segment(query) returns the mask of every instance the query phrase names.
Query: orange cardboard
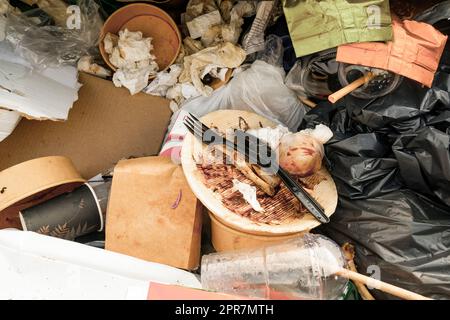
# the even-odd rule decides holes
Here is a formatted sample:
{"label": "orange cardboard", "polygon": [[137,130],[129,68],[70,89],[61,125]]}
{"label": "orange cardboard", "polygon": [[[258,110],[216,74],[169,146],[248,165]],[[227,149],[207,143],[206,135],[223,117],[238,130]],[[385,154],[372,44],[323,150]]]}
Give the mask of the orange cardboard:
{"label": "orange cardboard", "polygon": [[397,19],[393,19],[393,29],[394,35],[393,40],[386,43],[376,42],[355,43],[339,46],[337,53],[337,61],[351,64],[355,64],[382,69],[388,70],[417,81],[431,88],[447,39],[448,38],[429,24],[408,20],[401,21]]}
{"label": "orange cardboard", "polygon": [[188,186],[181,166],[176,165],[167,157],[147,157],[122,161],[115,167],[111,192],[107,211],[106,234],[106,249],[125,254],[149,261],[166,264],[175,267],[191,270],[199,266],[200,252],[201,226],[202,207]]}
{"label": "orange cardboard", "polygon": [[250,298],[246,297],[242,297],[221,293],[210,292],[202,290],[178,286],[162,284],[158,283],[150,283],[147,299],[150,300],[246,300]]}
{"label": "orange cardboard", "polygon": [[11,135],[0,143],[0,170],[4,169],[28,160],[40,157],[59,155],[65,156],[71,159],[80,174],[87,179],[113,167],[119,160],[130,157],[140,157],[158,154],[170,119],[171,113],[168,100],[142,93],[131,96],[126,88],[117,88],[109,81],[85,74],[80,74],[80,81],[83,85],[79,92],[79,99],[74,105],[66,122],[41,121],[23,119]]}

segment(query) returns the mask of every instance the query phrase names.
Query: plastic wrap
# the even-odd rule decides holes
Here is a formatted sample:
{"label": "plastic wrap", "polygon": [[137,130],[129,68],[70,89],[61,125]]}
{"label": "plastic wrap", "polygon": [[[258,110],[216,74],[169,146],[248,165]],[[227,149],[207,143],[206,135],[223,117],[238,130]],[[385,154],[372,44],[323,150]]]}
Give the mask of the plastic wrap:
{"label": "plastic wrap", "polygon": [[103,22],[98,11],[98,6],[95,1],[87,0],[79,0],[77,5],[67,7],[67,20],[65,25],[61,24],[56,25],[50,24],[37,15],[41,9],[30,10],[22,14],[9,14],[6,19],[6,40],[10,42],[14,47],[16,52],[28,61],[35,67],[40,68],[45,68],[51,66],[59,66],[65,64],[75,64],[81,56],[88,54],[90,49],[96,46]]}
{"label": "plastic wrap", "polygon": [[[356,246],[356,265],[361,273],[379,272],[381,280],[432,298],[450,298],[450,156],[449,152],[450,136],[450,52],[448,44],[431,88],[425,88],[406,78],[393,93],[377,99],[363,100],[348,96],[333,107],[325,101],[305,115],[302,127],[312,127],[319,123],[328,124],[335,136],[325,147],[328,163],[340,196],[339,205],[329,224],[318,229],[340,243],[351,242]],[[445,1],[422,15],[441,30],[450,30],[450,23],[447,19],[450,11],[450,1]],[[384,299],[393,297],[371,290],[376,298]]]}

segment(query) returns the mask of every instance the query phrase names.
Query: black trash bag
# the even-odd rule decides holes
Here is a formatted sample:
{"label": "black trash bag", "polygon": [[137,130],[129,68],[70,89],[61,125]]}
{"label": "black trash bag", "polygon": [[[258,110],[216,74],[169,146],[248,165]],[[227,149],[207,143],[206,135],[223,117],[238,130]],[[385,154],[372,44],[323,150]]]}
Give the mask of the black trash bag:
{"label": "black trash bag", "polygon": [[[339,197],[339,205],[329,224],[322,226],[318,231],[326,234],[339,243],[351,242],[357,245],[356,263],[363,274],[369,266],[377,266],[381,271],[382,280],[433,298],[450,298],[450,209],[449,204],[450,184],[449,135],[432,127],[425,127],[412,134],[400,136],[392,146],[389,142],[389,134],[370,132],[357,132],[365,127],[357,127],[344,109],[336,109],[327,113],[325,105],[321,113],[318,109],[307,114],[305,120],[315,124],[322,123],[329,124],[335,133],[333,140],[325,146],[328,166],[337,186]],[[372,293],[379,299],[393,298],[373,289]],[[424,194],[431,194],[433,198],[422,195],[411,190],[405,190],[405,186]]]}
{"label": "black trash bag", "polygon": [[450,1],[443,1],[439,3],[428,9],[423,12],[419,13],[414,19],[414,20],[431,24],[438,28],[441,32],[446,33],[450,31],[450,29],[444,29],[449,25],[444,23],[446,18],[450,17]]}
{"label": "black trash bag", "polygon": [[[429,199],[412,191],[402,190],[371,199],[355,200],[341,198],[338,209],[332,217],[333,222],[317,230],[327,235],[336,241],[341,245],[346,242],[354,243],[356,250],[355,260],[360,272],[370,274],[378,269],[381,280],[429,297],[437,299],[448,299],[450,295],[450,218],[447,207],[438,205]],[[393,297],[376,290],[370,291],[378,299],[392,299]]]}
{"label": "black trash bag", "polygon": [[[450,300],[450,65],[450,44],[448,44],[442,59],[432,88],[425,88],[411,80],[405,79],[396,91],[386,96],[371,100],[363,100],[348,96],[336,105],[323,102],[305,115],[301,128],[309,128],[321,123],[329,125],[335,136],[325,147],[327,157],[326,162],[338,188],[339,202],[337,210],[331,218],[331,223],[321,226],[317,231],[329,236],[340,244],[351,242],[356,245],[356,263],[360,272],[369,273],[379,267],[382,280],[429,297]],[[431,23],[448,32],[450,28],[450,1],[446,1],[424,13]],[[375,297],[381,299],[393,299],[393,297],[376,290],[370,290]]]}
{"label": "black trash bag", "polygon": [[[406,186],[421,193],[437,197],[441,201],[448,206],[450,206],[450,154],[449,150],[450,140],[450,135],[431,127],[425,127],[412,134],[406,135],[399,138],[393,146],[394,153],[399,163],[400,172]],[[450,210],[448,214],[450,218]]]}
{"label": "black trash bag", "polygon": [[397,190],[402,187],[399,178],[398,164],[396,159],[388,156],[391,152],[386,146],[383,137],[375,133],[368,133],[364,134],[359,134],[336,143],[329,145],[326,149],[328,159],[331,163],[330,167],[340,195],[353,199],[358,199],[371,198]]}

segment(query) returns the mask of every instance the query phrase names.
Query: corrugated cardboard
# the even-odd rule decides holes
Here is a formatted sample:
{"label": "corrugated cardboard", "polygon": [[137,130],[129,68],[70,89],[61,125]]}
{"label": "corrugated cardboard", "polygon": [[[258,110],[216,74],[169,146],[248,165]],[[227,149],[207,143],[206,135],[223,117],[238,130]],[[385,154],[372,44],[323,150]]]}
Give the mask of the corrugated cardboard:
{"label": "corrugated cardboard", "polygon": [[71,159],[82,176],[87,179],[114,166],[121,159],[132,156],[139,157],[157,154],[162,143],[171,115],[168,100],[142,93],[132,96],[123,88],[117,88],[109,81],[85,74],[80,74],[80,81],[83,85],[79,93],[79,99],[74,105],[66,122],[39,121],[23,119],[12,134],[0,143],[0,170],[31,159],[45,156],[62,155]]}
{"label": "corrugated cardboard", "polygon": [[166,264],[175,267],[191,270],[199,266],[200,252],[201,226],[202,207],[188,186],[181,166],[172,163],[171,159],[166,157],[148,157],[136,159],[120,161],[114,170],[114,175],[107,213],[106,234],[106,249],[125,254],[149,261]]}

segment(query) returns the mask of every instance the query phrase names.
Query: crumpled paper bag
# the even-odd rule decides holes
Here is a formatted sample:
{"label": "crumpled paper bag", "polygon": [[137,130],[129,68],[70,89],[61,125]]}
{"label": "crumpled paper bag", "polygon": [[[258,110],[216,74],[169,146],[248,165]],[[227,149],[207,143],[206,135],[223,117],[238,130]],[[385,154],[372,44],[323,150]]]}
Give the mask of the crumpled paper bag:
{"label": "crumpled paper bag", "polygon": [[106,232],[106,249],[150,261],[190,270],[197,268],[200,260],[200,249],[202,206],[192,192],[186,180],[181,166],[174,164],[169,157],[147,157],[120,161],[114,169],[113,181],[107,213]]}

